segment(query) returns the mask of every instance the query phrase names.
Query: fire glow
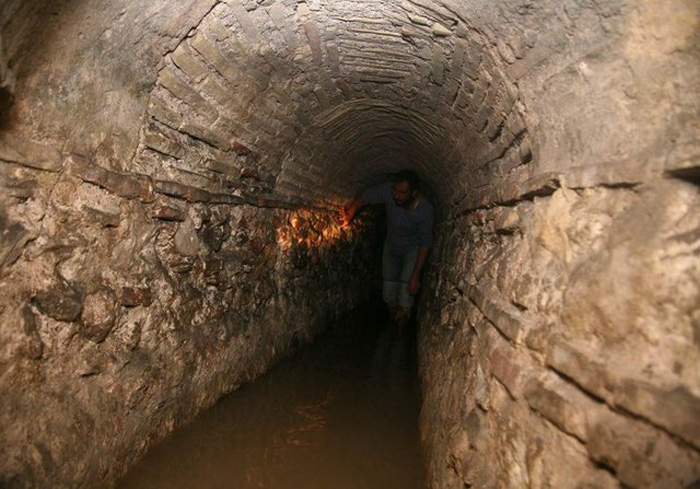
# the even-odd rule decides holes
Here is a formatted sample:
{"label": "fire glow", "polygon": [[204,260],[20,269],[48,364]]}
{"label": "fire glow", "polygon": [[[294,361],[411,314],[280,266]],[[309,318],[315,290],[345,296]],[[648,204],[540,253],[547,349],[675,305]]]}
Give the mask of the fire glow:
{"label": "fire glow", "polygon": [[294,247],[298,247],[320,249],[329,247],[343,239],[348,238],[352,233],[351,229],[342,227],[338,214],[331,212],[326,212],[306,210],[298,210],[292,212],[288,219],[277,228],[277,241],[282,251],[287,251]]}

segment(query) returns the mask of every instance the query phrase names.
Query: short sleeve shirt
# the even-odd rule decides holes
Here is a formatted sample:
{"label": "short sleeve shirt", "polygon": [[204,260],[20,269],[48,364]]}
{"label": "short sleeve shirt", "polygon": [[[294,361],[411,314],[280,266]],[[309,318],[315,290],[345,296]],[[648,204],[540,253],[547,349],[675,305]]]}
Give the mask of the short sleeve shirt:
{"label": "short sleeve shirt", "polygon": [[432,204],[423,196],[419,194],[417,206],[413,209],[407,210],[397,205],[392,196],[392,182],[387,182],[365,190],[362,195],[365,202],[369,204],[385,204],[387,213],[387,244],[393,251],[404,252],[412,248],[423,246],[432,246],[434,213]]}

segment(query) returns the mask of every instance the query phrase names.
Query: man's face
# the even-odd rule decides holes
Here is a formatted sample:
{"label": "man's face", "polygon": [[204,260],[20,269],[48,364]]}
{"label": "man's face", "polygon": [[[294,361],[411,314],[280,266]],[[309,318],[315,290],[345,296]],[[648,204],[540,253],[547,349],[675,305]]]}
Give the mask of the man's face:
{"label": "man's face", "polygon": [[392,196],[397,206],[404,207],[411,203],[416,192],[412,190],[410,184],[406,181],[400,181],[398,182],[393,182],[392,187]]}

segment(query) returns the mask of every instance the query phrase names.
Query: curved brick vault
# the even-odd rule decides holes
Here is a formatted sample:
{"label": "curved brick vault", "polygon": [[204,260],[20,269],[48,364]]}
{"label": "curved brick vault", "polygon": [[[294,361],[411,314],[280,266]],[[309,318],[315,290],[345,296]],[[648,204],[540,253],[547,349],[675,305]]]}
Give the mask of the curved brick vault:
{"label": "curved brick vault", "polygon": [[151,444],[242,383],[257,376],[300,341],[310,340],[325,324],[364,301],[375,270],[371,214],[349,230],[339,229],[336,212],[357,191],[406,166],[419,172],[439,210],[437,237],[419,308],[423,439],[431,487],[686,487],[700,477],[700,392],[698,332],[700,198],[698,194],[700,62],[698,4],[690,0],[541,1],[423,0],[186,0],[175,2],[57,2],[8,0],[0,6],[0,230],[0,425],[0,486],[100,487],[114,483]]}
{"label": "curved brick vault", "polygon": [[[516,88],[504,73],[504,63],[483,47],[488,41],[446,8],[386,4],[381,12],[372,12],[370,5],[336,2],[323,5],[277,2],[266,8],[248,10],[238,3],[219,3],[165,59],[150,100],[147,125],[142,132],[141,143],[133,164],[136,171],[152,174],[173,167],[172,178],[207,187],[237,183],[242,172],[255,172],[258,190],[304,199],[316,204],[339,205],[357,188],[385,177],[387,173],[402,167],[416,168],[447,203],[463,197],[465,187],[477,187],[481,178],[532,173],[523,166],[533,160]],[[203,141],[218,154],[217,158],[187,144],[193,139]]]}

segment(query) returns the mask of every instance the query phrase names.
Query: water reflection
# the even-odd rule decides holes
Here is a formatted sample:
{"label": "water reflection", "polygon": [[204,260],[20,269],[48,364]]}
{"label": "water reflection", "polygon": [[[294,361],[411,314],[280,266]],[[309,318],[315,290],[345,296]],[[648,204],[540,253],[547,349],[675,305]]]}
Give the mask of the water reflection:
{"label": "water reflection", "polygon": [[419,392],[415,377],[414,347],[408,336],[399,339],[387,328],[385,319],[372,310],[334,327],[311,347],[274,369],[271,373],[231,394],[153,450],[126,478],[119,487],[123,489],[148,488],[227,488],[312,489],[347,488],[416,489],[424,487],[422,464],[419,451],[418,417],[420,406]]}

